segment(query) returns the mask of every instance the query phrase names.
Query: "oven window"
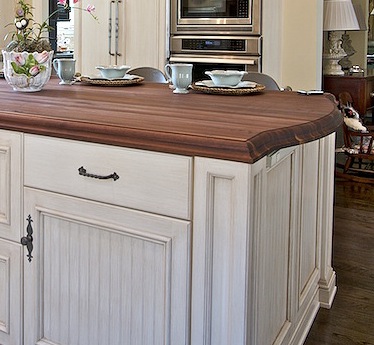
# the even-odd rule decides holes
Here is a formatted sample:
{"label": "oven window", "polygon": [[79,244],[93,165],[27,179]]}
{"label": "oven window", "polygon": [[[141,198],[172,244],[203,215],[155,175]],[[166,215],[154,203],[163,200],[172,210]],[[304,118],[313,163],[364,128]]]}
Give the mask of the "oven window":
{"label": "oven window", "polygon": [[249,14],[249,0],[180,0],[181,2],[182,14],[181,12],[182,18],[248,18]]}
{"label": "oven window", "polygon": [[242,71],[247,70],[246,65],[240,64],[234,64],[218,63],[214,64],[210,63],[194,63],[193,66],[193,77],[192,75],[193,82],[210,79],[209,78],[205,73],[206,71],[217,70],[237,70]]}

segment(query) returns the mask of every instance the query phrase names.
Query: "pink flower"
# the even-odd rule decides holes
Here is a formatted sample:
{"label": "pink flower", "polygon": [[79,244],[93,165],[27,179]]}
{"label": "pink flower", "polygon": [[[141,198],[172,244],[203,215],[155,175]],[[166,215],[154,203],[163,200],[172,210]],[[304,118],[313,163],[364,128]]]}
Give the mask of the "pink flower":
{"label": "pink flower", "polygon": [[22,8],[17,8],[16,11],[16,15],[19,17],[23,17],[24,16],[24,12]]}
{"label": "pink flower", "polygon": [[87,9],[86,7],[87,12],[91,13],[95,11],[95,6],[91,4],[87,5]]}
{"label": "pink flower", "polygon": [[46,51],[41,52],[43,53],[38,53],[35,57],[36,61],[40,64],[41,64],[45,63],[48,59],[49,57],[49,53]]}
{"label": "pink flower", "polygon": [[24,65],[26,61],[24,56],[21,54],[15,54],[13,57],[13,58],[15,62],[18,66],[22,66]]}
{"label": "pink flower", "polygon": [[40,73],[40,69],[39,66],[35,65],[36,66],[32,66],[29,71],[29,72],[31,76],[35,76]]}
{"label": "pink flower", "polygon": [[67,0],[58,0],[58,4],[65,6],[66,6],[66,4]]}
{"label": "pink flower", "polygon": [[73,3],[78,3],[79,0],[73,0]]}

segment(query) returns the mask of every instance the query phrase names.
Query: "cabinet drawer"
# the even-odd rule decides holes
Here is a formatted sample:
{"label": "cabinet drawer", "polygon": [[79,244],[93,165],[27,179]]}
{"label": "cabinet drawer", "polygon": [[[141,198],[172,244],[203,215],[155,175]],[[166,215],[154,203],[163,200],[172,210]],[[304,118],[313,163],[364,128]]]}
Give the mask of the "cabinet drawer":
{"label": "cabinet drawer", "polygon": [[[25,135],[25,166],[25,185],[32,187],[122,206],[184,219],[190,219],[192,158],[183,156],[90,143],[32,135]],[[114,173],[118,175],[118,179],[109,178],[103,179],[81,175],[78,170],[82,167],[86,169],[86,173],[106,177]]]}

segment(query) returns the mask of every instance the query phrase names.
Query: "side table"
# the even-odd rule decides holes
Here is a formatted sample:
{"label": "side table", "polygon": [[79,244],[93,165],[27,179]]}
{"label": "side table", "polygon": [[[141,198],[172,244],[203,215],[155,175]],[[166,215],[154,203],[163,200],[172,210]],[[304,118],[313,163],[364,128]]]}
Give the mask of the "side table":
{"label": "side table", "polygon": [[352,95],[353,101],[353,105],[360,115],[361,118],[364,119],[365,115],[372,106],[372,100],[373,98],[371,94],[374,90],[374,75],[371,71],[364,75],[346,75],[342,76],[328,75],[323,75],[323,91],[332,93],[337,99],[340,92],[348,91]]}

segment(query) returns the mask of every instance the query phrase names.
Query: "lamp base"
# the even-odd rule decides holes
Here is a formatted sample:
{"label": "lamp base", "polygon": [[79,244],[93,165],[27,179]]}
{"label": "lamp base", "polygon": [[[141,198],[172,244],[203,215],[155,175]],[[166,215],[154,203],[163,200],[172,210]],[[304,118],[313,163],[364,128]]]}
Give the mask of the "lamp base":
{"label": "lamp base", "polygon": [[338,62],[347,55],[341,45],[342,44],[341,33],[334,31],[330,31],[328,34],[328,38],[326,50],[326,54],[323,54],[324,64],[323,74],[332,75],[344,75],[344,72]]}
{"label": "lamp base", "polygon": [[338,63],[345,55],[336,56],[336,55],[325,54],[323,55],[324,61],[323,74],[326,75],[343,75],[345,74],[343,70],[342,71],[342,66]]}

